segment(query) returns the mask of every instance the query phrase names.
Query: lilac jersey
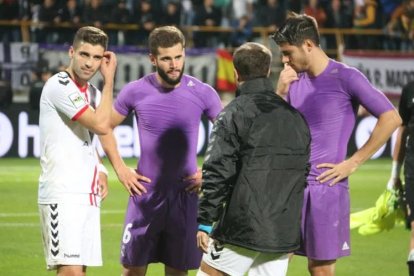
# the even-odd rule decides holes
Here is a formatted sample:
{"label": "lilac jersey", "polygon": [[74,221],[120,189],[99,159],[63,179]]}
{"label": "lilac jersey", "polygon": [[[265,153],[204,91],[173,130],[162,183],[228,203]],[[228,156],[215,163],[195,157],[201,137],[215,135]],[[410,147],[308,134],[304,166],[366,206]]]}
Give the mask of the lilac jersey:
{"label": "lilac jersey", "polygon": [[[347,66],[334,60],[330,60],[328,66],[321,74],[316,77],[311,77],[305,73],[299,73],[299,80],[292,83],[289,90],[288,101],[303,114],[310,128],[312,140],[311,145],[311,158],[310,156],[311,170],[307,181],[311,183],[316,182],[315,178],[327,169],[316,169],[317,165],[323,163],[340,163],[345,159],[347,151],[347,146],[355,124],[356,112],[359,104],[366,108],[373,116],[377,117],[384,112],[394,109],[392,103],[386,98],[384,94],[371,85],[364,75],[356,69]],[[343,185],[347,185],[348,181],[347,178],[339,182]]]}
{"label": "lilac jersey", "polygon": [[115,109],[121,114],[125,116],[134,111],[138,126],[141,152],[138,167],[139,173],[150,178],[153,182],[146,189],[154,189],[158,191],[182,190],[185,184],[181,181],[183,177],[196,173],[197,168],[197,145],[199,128],[201,117],[204,113],[211,120],[215,118],[221,110],[221,101],[215,90],[210,86],[201,82],[195,78],[187,75],[183,75],[180,85],[173,89],[168,89],[161,86],[153,73],[126,85],[120,92],[114,105]]}

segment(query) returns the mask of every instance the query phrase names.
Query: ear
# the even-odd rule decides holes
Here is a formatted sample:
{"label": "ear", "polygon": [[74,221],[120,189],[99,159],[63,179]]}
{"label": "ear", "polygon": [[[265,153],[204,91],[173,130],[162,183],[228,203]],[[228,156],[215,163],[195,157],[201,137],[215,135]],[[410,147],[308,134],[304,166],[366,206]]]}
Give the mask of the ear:
{"label": "ear", "polygon": [[150,61],[153,66],[156,66],[156,56],[152,55],[154,54],[149,54]]}
{"label": "ear", "polygon": [[237,83],[241,82],[243,80],[241,80],[237,71],[234,67],[233,69],[234,75],[234,77]]}
{"label": "ear", "polygon": [[73,47],[74,46],[71,46],[68,51],[68,56],[69,54],[70,59],[72,59],[74,55],[74,51],[75,51]]}
{"label": "ear", "polygon": [[314,42],[309,39],[306,39],[304,42],[304,46],[307,51],[310,52],[315,46]]}

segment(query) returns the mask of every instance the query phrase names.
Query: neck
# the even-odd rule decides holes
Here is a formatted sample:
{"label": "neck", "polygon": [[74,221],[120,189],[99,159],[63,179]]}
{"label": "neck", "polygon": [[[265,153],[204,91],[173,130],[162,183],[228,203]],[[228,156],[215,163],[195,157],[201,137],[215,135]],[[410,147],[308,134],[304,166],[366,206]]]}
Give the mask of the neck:
{"label": "neck", "polygon": [[68,68],[67,67],[66,72],[69,73],[71,79],[75,82],[78,87],[82,88],[86,86],[87,85],[87,81],[81,79],[70,69],[72,68]]}
{"label": "neck", "polygon": [[311,57],[311,63],[310,61],[311,66],[309,67],[308,74],[314,77],[318,76],[320,74],[325,70],[329,63],[329,58],[320,48],[316,53],[315,51],[315,55]]}

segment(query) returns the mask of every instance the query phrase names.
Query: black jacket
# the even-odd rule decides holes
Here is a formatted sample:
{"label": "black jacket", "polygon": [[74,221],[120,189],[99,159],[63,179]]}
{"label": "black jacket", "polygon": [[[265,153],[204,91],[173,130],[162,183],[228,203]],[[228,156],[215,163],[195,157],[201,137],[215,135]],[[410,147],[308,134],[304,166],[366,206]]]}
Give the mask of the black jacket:
{"label": "black jacket", "polygon": [[222,111],[215,122],[203,166],[203,175],[202,194],[199,205],[198,222],[205,225],[215,224],[211,237],[217,240],[261,252],[290,252],[298,248],[300,243],[300,219],[310,151],[310,132],[305,121],[299,112],[274,93],[270,80],[260,78],[243,83],[238,90],[239,96]]}

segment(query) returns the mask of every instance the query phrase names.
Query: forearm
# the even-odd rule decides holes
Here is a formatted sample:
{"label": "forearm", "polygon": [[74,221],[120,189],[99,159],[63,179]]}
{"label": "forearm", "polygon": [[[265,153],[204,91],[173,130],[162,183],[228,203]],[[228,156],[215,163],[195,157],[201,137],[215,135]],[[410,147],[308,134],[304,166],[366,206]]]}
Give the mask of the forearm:
{"label": "forearm", "polygon": [[397,137],[395,143],[392,157],[394,161],[400,164],[402,164],[404,160],[405,156],[405,145],[407,137],[407,128],[404,126],[400,126],[398,129]]}
{"label": "forearm", "polygon": [[392,134],[401,124],[401,119],[396,110],[390,110],[380,115],[376,125],[370,137],[366,143],[356,152],[351,157],[348,161],[354,162],[358,166],[359,166],[371,157],[379,148],[385,144]]}
{"label": "forearm", "polygon": [[106,81],[102,90],[102,95],[100,103],[96,109],[95,111],[96,117],[95,116],[97,124],[102,124],[109,128],[110,124],[111,114],[112,109],[113,95],[113,81],[111,80],[107,80],[109,81]]}
{"label": "forearm", "polygon": [[126,166],[117,148],[117,145],[116,140],[113,133],[112,129],[108,134],[104,135],[100,135],[99,138],[101,142],[102,147],[116,173],[118,174],[119,169]]}

